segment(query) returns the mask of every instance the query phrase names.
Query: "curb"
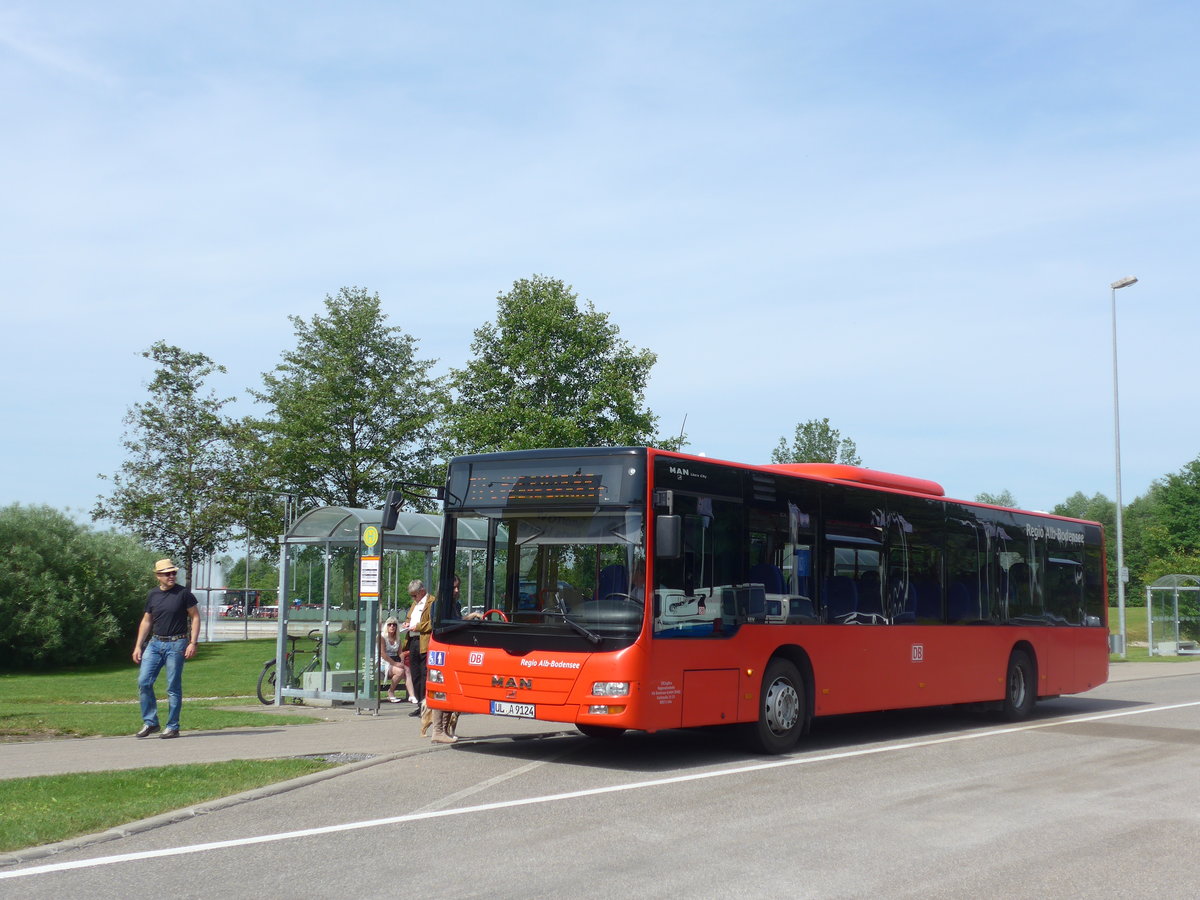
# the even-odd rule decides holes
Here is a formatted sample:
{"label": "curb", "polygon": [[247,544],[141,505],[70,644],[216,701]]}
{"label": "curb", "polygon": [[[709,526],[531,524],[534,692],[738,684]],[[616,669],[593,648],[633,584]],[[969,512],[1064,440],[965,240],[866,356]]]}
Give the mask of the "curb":
{"label": "curb", "polygon": [[284,793],[384,763],[446,749],[450,744],[418,748],[335,766],[327,770],[272,784],[117,826],[94,834],[77,836],[59,842],[32,847],[0,855],[0,868],[43,859],[65,852],[153,830],[157,828],[242,804]]}

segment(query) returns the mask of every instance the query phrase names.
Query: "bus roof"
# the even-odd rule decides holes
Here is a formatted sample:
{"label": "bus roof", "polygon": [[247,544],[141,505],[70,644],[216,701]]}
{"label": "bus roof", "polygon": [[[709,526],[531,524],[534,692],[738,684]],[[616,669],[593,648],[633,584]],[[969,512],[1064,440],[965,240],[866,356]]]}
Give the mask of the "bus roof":
{"label": "bus roof", "polygon": [[798,475],[805,475],[882,487],[888,487],[913,493],[920,493],[940,497],[946,496],[942,485],[930,480],[895,474],[851,465],[830,463],[789,463],[764,465],[763,468],[777,470]]}

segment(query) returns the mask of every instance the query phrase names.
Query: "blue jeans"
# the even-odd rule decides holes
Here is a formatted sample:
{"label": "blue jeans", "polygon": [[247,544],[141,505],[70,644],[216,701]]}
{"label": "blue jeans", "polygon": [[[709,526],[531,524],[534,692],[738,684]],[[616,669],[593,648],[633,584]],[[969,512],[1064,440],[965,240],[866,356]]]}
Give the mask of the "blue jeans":
{"label": "blue jeans", "polygon": [[182,674],[184,662],[184,654],[188,641],[187,637],[174,641],[160,641],[152,637],[143,651],[138,682],[142,718],[145,725],[155,726],[159,724],[154,684],[161,670],[165,665],[167,677],[168,715],[166,729],[179,730],[182,701]]}

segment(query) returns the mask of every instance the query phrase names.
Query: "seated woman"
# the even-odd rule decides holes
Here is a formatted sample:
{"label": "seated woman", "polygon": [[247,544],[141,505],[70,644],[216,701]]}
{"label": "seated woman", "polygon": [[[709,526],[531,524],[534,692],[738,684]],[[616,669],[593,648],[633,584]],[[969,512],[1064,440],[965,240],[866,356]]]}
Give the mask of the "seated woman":
{"label": "seated woman", "polygon": [[413,695],[413,689],[409,667],[404,663],[399,623],[395,617],[389,617],[385,622],[379,638],[380,664],[380,678],[392,680],[387,695],[388,700],[393,703],[403,702],[395,693],[401,679],[404,679],[410,701],[417,702]]}

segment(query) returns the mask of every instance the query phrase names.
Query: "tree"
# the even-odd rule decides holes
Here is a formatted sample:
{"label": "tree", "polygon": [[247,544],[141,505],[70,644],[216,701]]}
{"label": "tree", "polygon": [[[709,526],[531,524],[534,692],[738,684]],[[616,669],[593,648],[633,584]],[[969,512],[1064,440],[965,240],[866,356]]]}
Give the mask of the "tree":
{"label": "tree", "polygon": [[999,494],[994,494],[986,492],[982,492],[976,495],[975,501],[1001,507],[1015,508],[1019,505],[1016,499],[1008,489],[1004,489]]}
{"label": "tree", "polygon": [[159,340],[141,355],[158,363],[146,402],[134,404],[123,420],[128,427],[123,443],[130,456],[111,478],[113,489],[108,497],[99,497],[92,511],[93,520],[106,519],[123,525],[165,556],[176,557],[190,577],[196,559],[216,552],[225,542],[230,526],[237,521],[237,501],[242,465],[236,449],[238,426],[221,412],[234,398],[218,399],[212,392],[204,393],[204,382],[210,375],[227,371],[202,353],[188,352]]}
{"label": "tree", "polygon": [[831,428],[828,417],[818,420],[814,419],[797,424],[791,446],[783,436],[771,455],[772,462],[777,464],[815,462],[837,463],[857,466],[862,464],[857,452],[855,442],[849,438],[843,438],[838,430]]}
{"label": "tree", "polygon": [[118,647],[126,651],[132,643],[152,579],[151,572],[156,555],[131,536],[110,532],[95,532],[47,506],[26,507],[17,505],[0,508],[0,659],[6,668],[77,666],[102,660]]}
{"label": "tree", "polygon": [[1151,490],[1154,500],[1154,516],[1156,528],[1147,538],[1147,550],[1153,556],[1190,555],[1200,553],[1200,457],[1186,464],[1178,473],[1172,473],[1155,482]]}
{"label": "tree", "polygon": [[325,313],[308,320],[290,316],[297,342],[271,373],[263,373],[264,389],[251,394],[270,408],[266,418],[247,422],[255,437],[256,470],[266,473],[256,488],[298,493],[302,505],[372,506],[380,502],[394,480],[429,482],[434,474],[434,427],[444,409],[444,390],[439,380],[427,374],[434,361],[417,359],[417,341],[398,327],[386,324],[379,296],[363,289],[343,287],[336,296],[325,297]]}
{"label": "tree", "polygon": [[1055,505],[1052,511],[1055,515],[1098,522],[1108,529],[1112,528],[1115,522],[1115,502],[1099,492],[1090,498],[1078,491],[1060,503]]}
{"label": "tree", "polygon": [[649,444],[676,450],[684,441],[654,436],[658,419],[643,403],[647,378],[657,358],[650,350],[635,348],[619,337],[619,329],[588,300],[582,309],[572,288],[559,280],[536,275],[516,281],[509,293],[498,295],[497,319],[476,329],[471,347],[474,356],[465,367],[450,373],[454,394],[448,421],[449,452],[480,452],[551,447],[619,446]]}

